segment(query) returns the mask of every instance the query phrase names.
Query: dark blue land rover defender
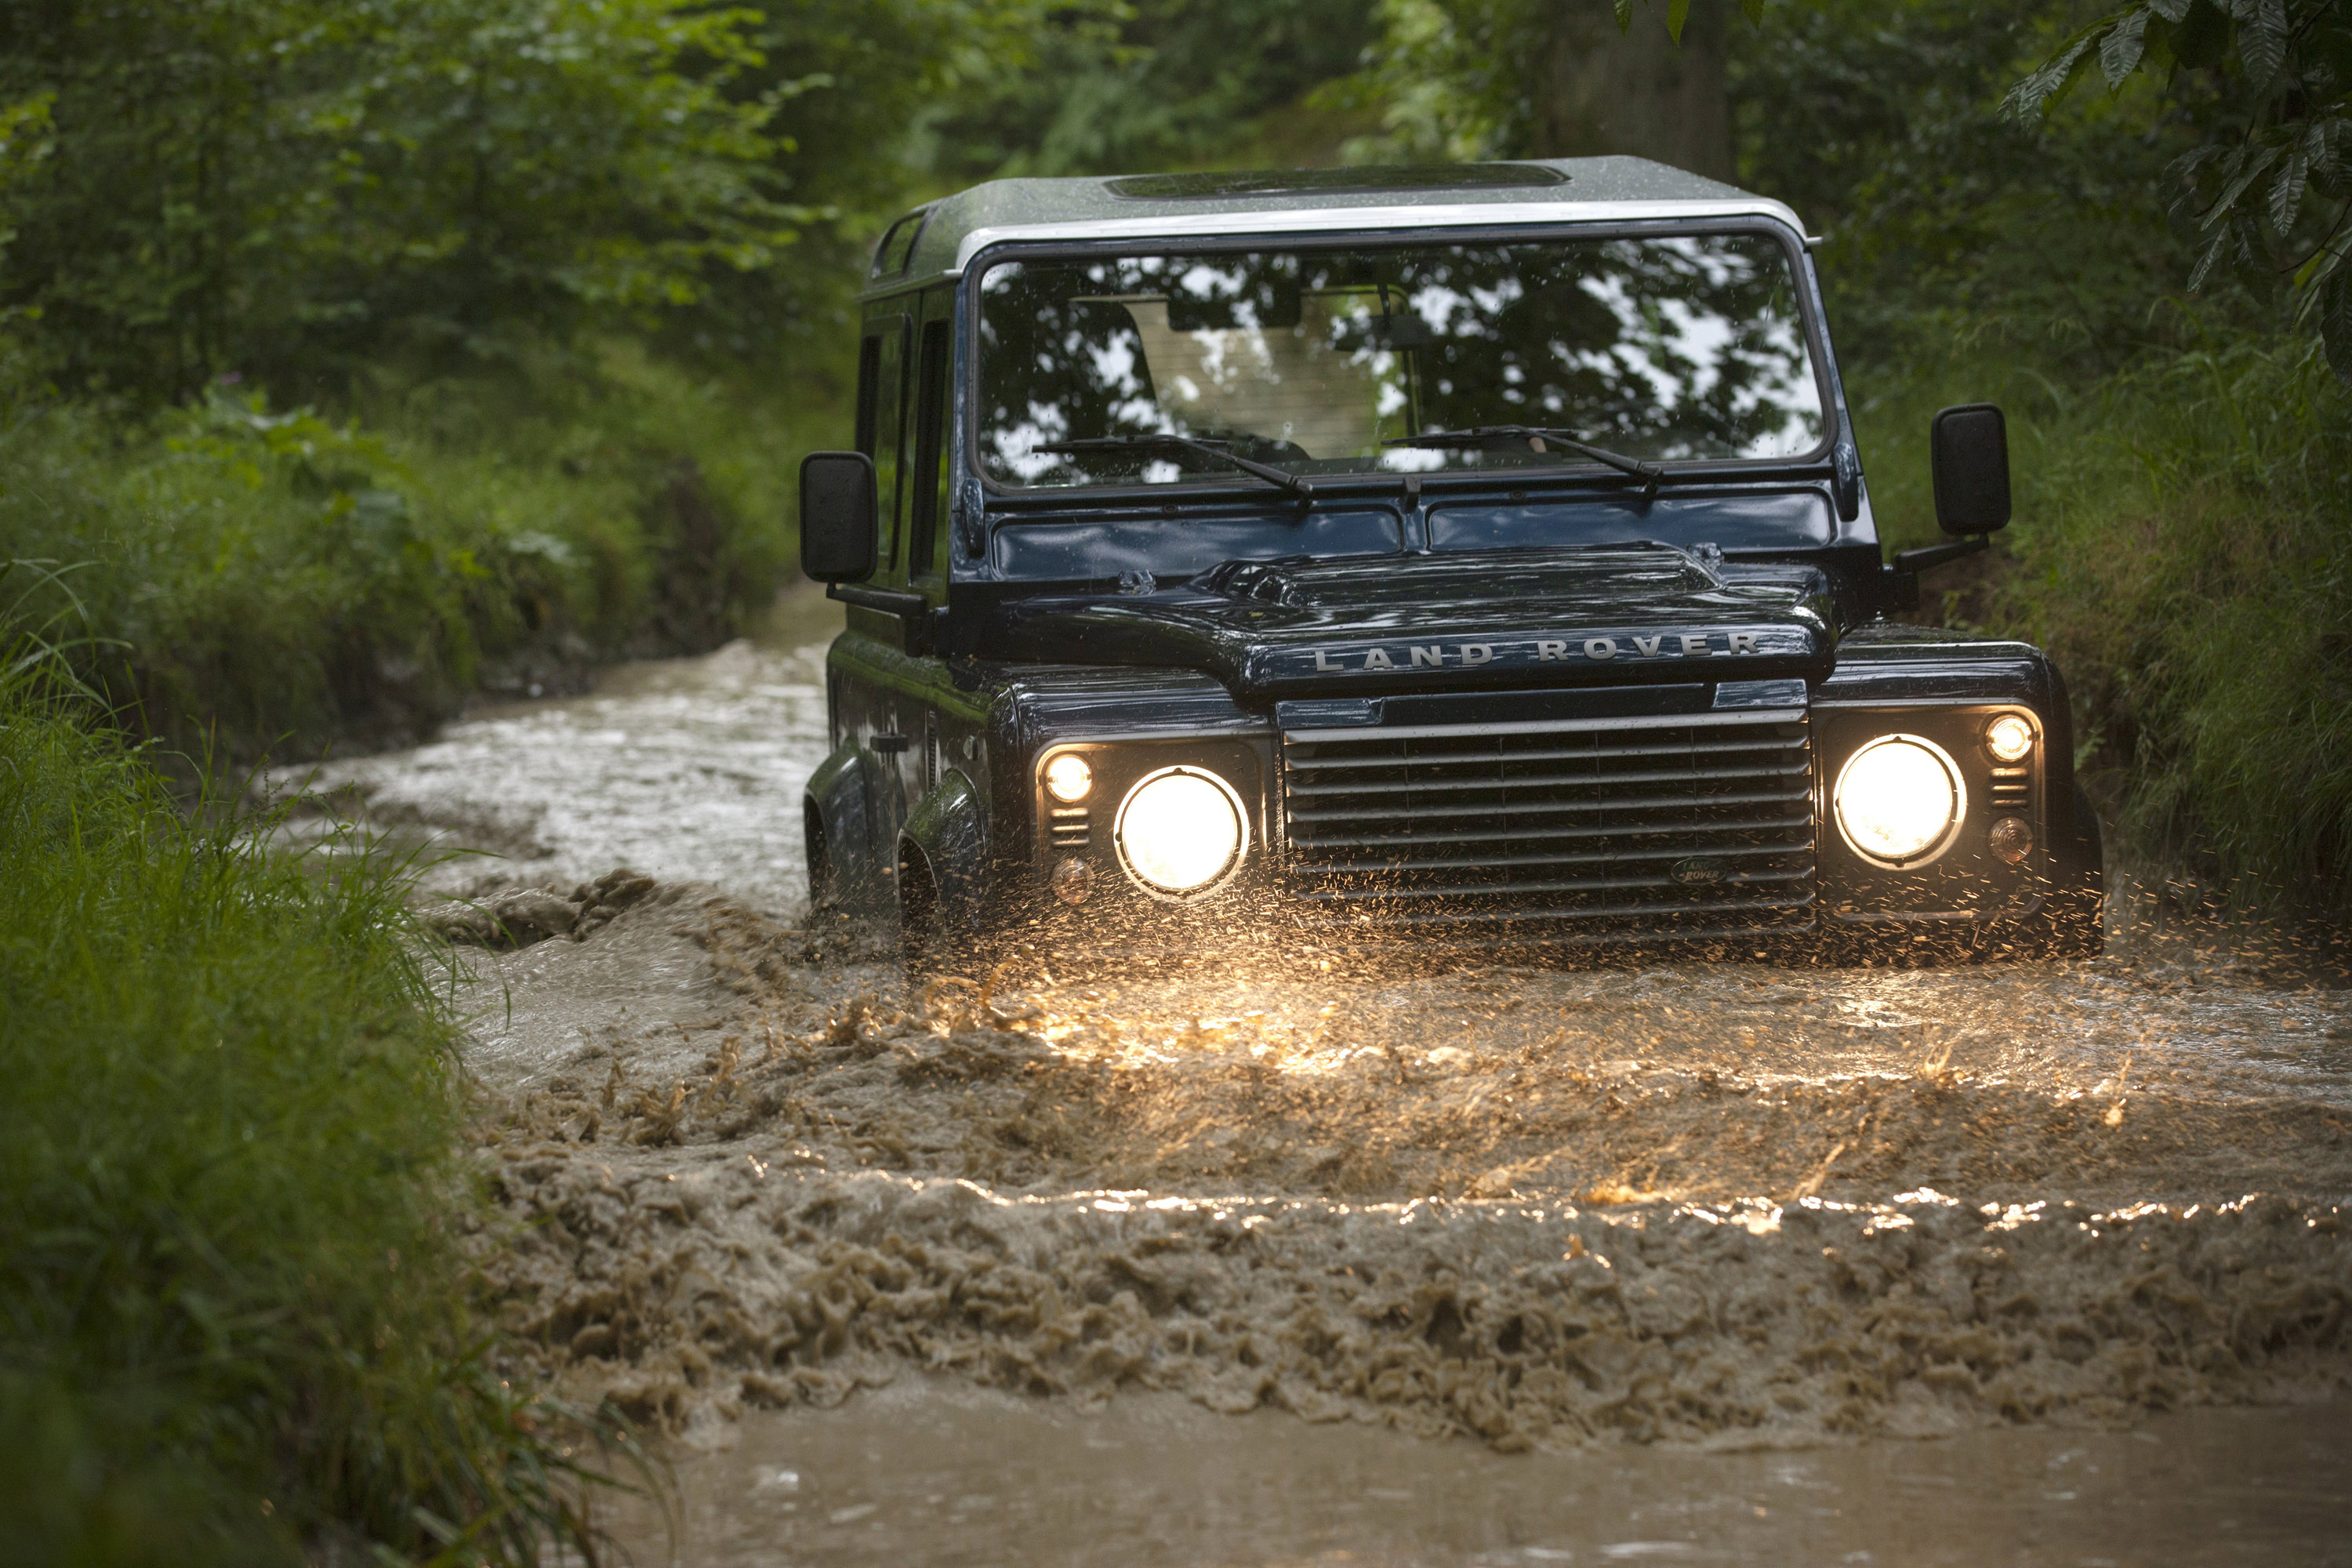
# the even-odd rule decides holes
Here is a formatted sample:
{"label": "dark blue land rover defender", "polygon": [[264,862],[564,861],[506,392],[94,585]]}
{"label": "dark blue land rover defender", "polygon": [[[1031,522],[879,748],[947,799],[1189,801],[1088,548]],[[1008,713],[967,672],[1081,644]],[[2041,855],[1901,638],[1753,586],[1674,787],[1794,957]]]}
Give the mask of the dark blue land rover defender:
{"label": "dark blue land rover defender", "polygon": [[2068,704],[2060,674],[2034,647],[1888,620],[1916,603],[1918,571],[1982,546],[2011,513],[2005,426],[1990,405],[1947,409],[1930,430],[1942,543],[1885,563],[1803,228],[1782,205],[1640,159],[994,182],[908,214],[879,242],[863,306],[856,452],[813,455],[802,473],[803,567],[850,607],[828,667],[832,751],[804,798],[812,897],[898,918],[915,964],[961,964],[992,944],[1166,951],[1268,942],[1298,956],[1385,948],[1683,943],[1727,952],[1896,951],[2040,957],[2097,951],[2102,889],[2097,822],[2074,781]]}

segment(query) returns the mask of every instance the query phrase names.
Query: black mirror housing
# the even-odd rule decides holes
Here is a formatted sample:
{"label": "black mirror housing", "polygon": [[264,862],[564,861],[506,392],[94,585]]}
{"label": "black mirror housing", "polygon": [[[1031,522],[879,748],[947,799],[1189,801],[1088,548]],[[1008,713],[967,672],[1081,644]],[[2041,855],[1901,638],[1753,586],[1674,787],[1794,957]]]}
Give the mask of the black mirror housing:
{"label": "black mirror housing", "polygon": [[870,576],[877,566],[878,506],[876,468],[870,457],[857,451],[819,451],[804,458],[800,473],[801,567],[807,578],[830,584],[861,581]]}
{"label": "black mirror housing", "polygon": [[2000,408],[1991,403],[1950,406],[1937,413],[1931,424],[1931,457],[1935,506],[1938,524],[1945,532],[1963,536],[1990,534],[2008,525],[2011,515],[2011,489],[2005,419]]}

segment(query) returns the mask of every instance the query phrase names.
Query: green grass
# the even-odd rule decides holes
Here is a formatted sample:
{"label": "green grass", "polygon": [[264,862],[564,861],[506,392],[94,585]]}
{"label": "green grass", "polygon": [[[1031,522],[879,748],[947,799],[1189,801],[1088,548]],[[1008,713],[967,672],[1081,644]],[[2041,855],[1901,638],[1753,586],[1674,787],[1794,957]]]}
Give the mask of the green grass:
{"label": "green grass", "polygon": [[91,725],[88,701],[36,666],[0,679],[0,1563],[114,1564],[299,1562],[322,1539],[379,1543],[396,1560],[535,1562],[551,1540],[584,1536],[580,1472],[602,1431],[500,1381],[491,1336],[471,1314],[458,1233],[479,1212],[457,1150],[463,1111],[448,1025],[401,903],[397,869],[367,857],[337,860],[332,877],[268,853],[248,831],[192,825],[144,756]]}
{"label": "green grass", "polygon": [[220,387],[202,405],[136,418],[0,379],[0,558],[85,563],[72,579],[96,631],[121,646],[77,658],[82,676],[176,749],[244,759],[405,742],[425,735],[477,689],[576,689],[605,659],[706,650],[739,632],[765,607],[791,569],[790,477],[799,451],[835,437],[831,394],[790,401],[771,391],[696,378],[626,342],[583,347],[458,379],[378,374],[357,399],[358,419],[280,409],[240,387]]}
{"label": "green grass", "polygon": [[2128,371],[2078,393],[2015,360],[1963,359],[1895,384],[1859,416],[1883,534],[1898,548],[1935,538],[1925,450],[1927,416],[1940,404],[1990,398],[2003,402],[2010,418],[2018,510],[1989,573],[1948,570],[1927,587],[1962,586],[1946,608],[1956,617],[2039,642],[2056,657],[2071,685],[2084,774],[2115,818],[2120,849],[2142,870],[2196,888],[2200,898],[2334,918],[2352,903],[2352,432],[2346,392],[2325,367],[2315,341],[2226,334],[2210,346],[2148,352]]}

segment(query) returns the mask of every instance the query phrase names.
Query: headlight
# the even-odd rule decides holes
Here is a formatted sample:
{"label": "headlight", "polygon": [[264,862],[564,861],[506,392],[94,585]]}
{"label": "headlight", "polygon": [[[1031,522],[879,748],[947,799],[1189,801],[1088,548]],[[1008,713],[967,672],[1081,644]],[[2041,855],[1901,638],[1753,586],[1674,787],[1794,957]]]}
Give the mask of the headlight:
{"label": "headlight", "polygon": [[1065,804],[1074,804],[1083,799],[1092,787],[1092,769],[1084,757],[1073,752],[1066,752],[1055,756],[1048,763],[1044,773],[1045,787],[1054,798]]}
{"label": "headlight", "polygon": [[1985,741],[1988,751],[1997,761],[2006,764],[2013,764],[2022,761],[2031,753],[2034,743],[2034,732],[2032,724],[2022,717],[2014,713],[1999,715],[1986,727]]}
{"label": "headlight", "polygon": [[1892,867],[1914,865],[1930,857],[1948,844],[1965,809],[1965,797],[1958,769],[1944,750],[1918,736],[1888,734],[1871,742],[1850,758],[1840,773],[1833,795],[1833,812],[1846,842],[1868,860]]}
{"label": "headlight", "polygon": [[1143,779],[1129,793],[1118,812],[1114,836],[1122,861],[1132,875],[1149,889],[1171,897],[1192,896],[1212,887],[1232,871],[1247,849],[1247,821],[1239,796],[1224,780],[1204,770],[1180,766],[1162,770]]}

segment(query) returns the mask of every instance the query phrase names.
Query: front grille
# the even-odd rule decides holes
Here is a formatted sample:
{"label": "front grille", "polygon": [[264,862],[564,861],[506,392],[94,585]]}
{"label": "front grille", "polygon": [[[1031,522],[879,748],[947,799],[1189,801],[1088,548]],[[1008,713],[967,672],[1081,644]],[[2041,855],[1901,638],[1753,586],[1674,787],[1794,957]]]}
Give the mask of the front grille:
{"label": "front grille", "polygon": [[1539,924],[1601,937],[1702,936],[1806,926],[1814,896],[1812,790],[1808,722],[1801,709],[1287,731],[1282,746],[1287,891],[1307,908],[1339,922]]}

